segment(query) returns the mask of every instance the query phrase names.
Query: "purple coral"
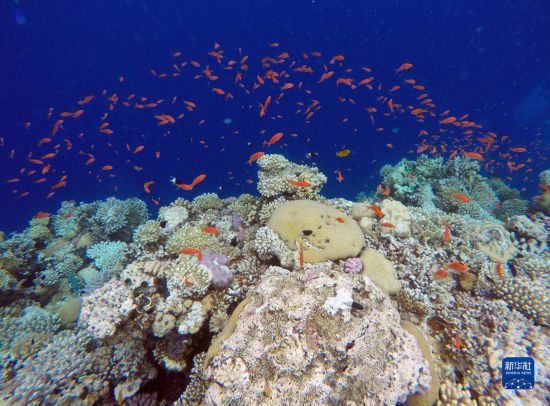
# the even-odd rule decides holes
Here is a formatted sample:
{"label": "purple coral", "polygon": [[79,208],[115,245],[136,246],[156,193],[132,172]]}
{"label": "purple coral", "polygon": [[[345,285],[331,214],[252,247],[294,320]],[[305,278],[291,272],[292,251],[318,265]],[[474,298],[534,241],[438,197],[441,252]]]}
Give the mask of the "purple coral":
{"label": "purple coral", "polygon": [[203,251],[203,257],[201,264],[205,266],[210,270],[212,277],[211,282],[211,286],[216,289],[223,289],[227,288],[230,284],[233,278],[233,274],[226,265],[229,263],[229,259],[225,255],[208,251]]}
{"label": "purple coral", "polygon": [[359,258],[353,257],[355,258],[349,258],[344,261],[344,272],[348,273],[355,274],[361,273],[363,269],[362,262]]}

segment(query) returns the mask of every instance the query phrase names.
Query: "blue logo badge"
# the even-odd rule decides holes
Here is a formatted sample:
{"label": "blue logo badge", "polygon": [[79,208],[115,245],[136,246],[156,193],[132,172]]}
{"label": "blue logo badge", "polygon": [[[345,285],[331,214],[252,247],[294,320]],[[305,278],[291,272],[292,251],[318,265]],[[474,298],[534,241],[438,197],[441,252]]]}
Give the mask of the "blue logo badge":
{"label": "blue logo badge", "polygon": [[502,384],[505,389],[531,389],[534,385],[534,380],[535,366],[533,358],[527,357],[508,357],[503,359],[502,364]]}

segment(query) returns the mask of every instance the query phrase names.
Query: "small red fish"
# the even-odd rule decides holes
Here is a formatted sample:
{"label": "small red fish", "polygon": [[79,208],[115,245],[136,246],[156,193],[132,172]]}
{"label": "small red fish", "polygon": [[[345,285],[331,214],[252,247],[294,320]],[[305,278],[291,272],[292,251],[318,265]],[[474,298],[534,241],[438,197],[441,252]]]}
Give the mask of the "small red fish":
{"label": "small red fish", "polygon": [[390,228],[395,228],[395,225],[391,223],[387,222],[383,222],[379,224],[383,227]]}
{"label": "small red fish", "polygon": [[220,230],[218,228],[211,226],[207,226],[202,228],[202,231],[208,234],[218,235],[220,234]]}
{"label": "small red fish", "polygon": [[377,206],[373,204],[371,204],[368,208],[375,212],[376,216],[379,218],[383,217],[383,214],[380,208]]}
{"label": "small red fish", "polygon": [[453,196],[458,200],[462,202],[467,203],[471,201],[470,197],[467,196],[463,194],[459,193],[453,193]]}
{"label": "small red fish", "polygon": [[245,163],[248,163],[250,166],[254,160],[255,161],[261,157],[266,153],[262,152],[257,152],[255,153],[254,153],[250,156],[248,161]]}
{"label": "small red fish", "polygon": [[457,330],[455,334],[454,342],[455,346],[456,349],[459,350],[461,349],[461,341],[458,330]]}
{"label": "small red fish", "polygon": [[151,193],[150,189],[150,185],[154,184],[154,181],[147,181],[149,182],[145,182],[143,186],[145,192],[147,193]]}
{"label": "small red fish", "polygon": [[68,211],[62,218],[64,219],[68,219],[72,217],[73,216],[73,212],[72,211]]}
{"label": "small red fish", "polygon": [[303,267],[304,265],[304,253],[303,242],[303,238],[300,242],[300,246],[299,259],[300,267]]}
{"label": "small red fish", "polygon": [[448,223],[444,221],[443,223],[444,225],[444,242],[445,244],[449,244],[450,242],[450,232]]}
{"label": "small red fish", "polygon": [[346,220],[341,217],[336,217],[336,221],[340,223],[344,223],[345,221]]}
{"label": "small red fish", "polygon": [[179,250],[178,252],[181,254],[190,255],[195,255],[196,253],[198,261],[202,261],[203,257],[202,253],[198,248],[188,247],[189,248],[184,248]]}
{"label": "small red fish", "polygon": [[312,185],[308,182],[304,180],[300,181],[293,180],[289,179],[286,181],[294,186],[301,187],[308,187]]}
{"label": "small red fish", "polygon": [[340,184],[344,179],[344,176],[343,178],[342,174],[340,170],[337,170],[337,180]]}
{"label": "small red fish", "polygon": [[193,180],[191,184],[193,187],[197,185],[197,184],[201,182],[206,178],[206,174],[200,174]]}
{"label": "small red fish", "polygon": [[268,142],[264,141],[263,144],[264,148],[266,146],[271,146],[281,139],[283,135],[282,131],[272,136]]}
{"label": "small red fish", "polygon": [[442,268],[439,268],[434,274],[435,277],[439,279],[447,278],[451,275]]}
{"label": "small red fish", "polygon": [[465,264],[458,262],[453,262],[451,263],[446,265],[446,268],[449,269],[459,272],[465,272],[469,269],[468,268]]}
{"label": "small red fish", "polygon": [[496,271],[498,275],[502,280],[503,278],[503,274],[502,267],[500,262],[497,262],[496,267]]}
{"label": "small red fish", "polygon": [[40,211],[33,217],[39,219],[49,218],[51,215],[51,213],[46,212],[42,212]]}

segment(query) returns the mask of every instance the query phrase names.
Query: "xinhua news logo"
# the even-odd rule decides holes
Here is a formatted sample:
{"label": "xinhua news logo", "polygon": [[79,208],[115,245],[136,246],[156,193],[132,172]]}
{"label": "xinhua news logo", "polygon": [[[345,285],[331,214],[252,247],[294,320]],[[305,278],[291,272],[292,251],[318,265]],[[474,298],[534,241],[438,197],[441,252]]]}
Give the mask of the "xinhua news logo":
{"label": "xinhua news logo", "polygon": [[527,357],[508,357],[503,359],[502,364],[502,384],[505,389],[530,389],[534,387],[535,365],[533,358]]}

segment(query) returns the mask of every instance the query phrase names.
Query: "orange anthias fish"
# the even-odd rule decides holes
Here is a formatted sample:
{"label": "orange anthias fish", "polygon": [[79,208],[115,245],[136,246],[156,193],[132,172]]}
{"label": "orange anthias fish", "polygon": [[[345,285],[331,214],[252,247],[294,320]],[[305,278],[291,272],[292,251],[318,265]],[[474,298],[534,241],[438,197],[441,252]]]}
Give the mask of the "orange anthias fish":
{"label": "orange anthias fish", "polygon": [[302,267],[304,266],[304,253],[303,242],[303,238],[300,242],[299,262],[301,268]]}
{"label": "orange anthias fish", "polygon": [[465,272],[469,269],[468,268],[465,264],[458,262],[453,262],[451,263],[446,265],[445,267],[448,269],[450,269],[459,272]]}
{"label": "orange anthias fish", "polygon": [[458,330],[457,330],[455,334],[454,340],[455,348],[458,350],[462,349],[461,348],[461,341],[460,336]]}
{"label": "orange anthias fish", "polygon": [[390,228],[395,228],[395,225],[391,223],[387,222],[383,222],[379,224],[383,227]]}
{"label": "orange anthias fish", "polygon": [[344,223],[345,221],[345,219],[341,217],[336,217],[336,221],[340,223]]}
{"label": "orange anthias fish", "polygon": [[154,184],[154,181],[149,181],[144,183],[143,187],[146,193],[151,193],[150,189],[150,185]]}
{"label": "orange anthias fish", "polygon": [[474,152],[463,152],[463,155],[473,159],[476,160],[481,161],[483,160],[483,156],[481,154]]}
{"label": "orange anthias fish", "polygon": [[497,262],[496,267],[496,271],[500,278],[503,279],[503,275],[502,266],[500,262]]}
{"label": "orange anthias fish", "polygon": [[450,242],[450,233],[449,226],[447,222],[444,222],[444,242],[445,244],[449,244]]}
{"label": "orange anthias fish", "polygon": [[206,178],[206,174],[200,174],[193,180],[191,184],[193,187],[197,185],[197,184],[201,182]]}
{"label": "orange anthias fish", "polygon": [[439,279],[442,279],[446,278],[450,276],[451,275],[442,268],[439,268],[434,274],[435,277]]}
{"label": "orange anthias fish", "polygon": [[467,196],[463,194],[459,193],[453,193],[453,196],[458,200],[464,203],[467,203],[471,201],[471,199]]}
{"label": "orange anthias fish", "polygon": [[409,63],[403,63],[400,67],[395,70],[396,73],[398,73],[412,68],[413,66],[413,64]]}
{"label": "orange anthias fish", "polygon": [[201,251],[197,248],[191,247],[187,247],[189,248],[184,248],[179,250],[178,252],[181,254],[190,255],[195,255],[196,253],[198,261],[202,261],[203,257],[203,255]]}
{"label": "orange anthias fish", "polygon": [[248,161],[245,163],[248,163],[250,166],[254,160],[255,161],[261,157],[266,153],[262,152],[257,152],[255,153],[254,153],[250,156]]}
{"label": "orange anthias fish", "polygon": [[207,226],[202,228],[202,231],[208,234],[218,235],[220,234],[220,230],[218,228],[211,226]]}
{"label": "orange anthias fish", "polygon": [[344,179],[344,176],[343,178],[342,174],[340,170],[337,170],[337,180],[340,184]]}
{"label": "orange anthias fish", "polygon": [[288,179],[286,181],[294,186],[301,187],[308,187],[312,184],[304,180],[299,181]]}
{"label": "orange anthias fish", "polygon": [[40,211],[33,217],[39,219],[49,218],[51,215],[50,213],[46,212],[42,212]]}
{"label": "orange anthias fish", "polygon": [[282,138],[283,134],[284,133],[280,132],[272,136],[269,141],[266,142],[266,141],[263,142],[263,146],[271,146]]}
{"label": "orange anthias fish", "polygon": [[372,203],[369,207],[376,215],[379,218],[383,217],[383,214],[380,208],[377,206],[373,204]]}
{"label": "orange anthias fish", "polygon": [[193,189],[193,185],[187,184],[185,184],[180,180],[174,177],[170,177],[170,182],[180,189],[188,191]]}

